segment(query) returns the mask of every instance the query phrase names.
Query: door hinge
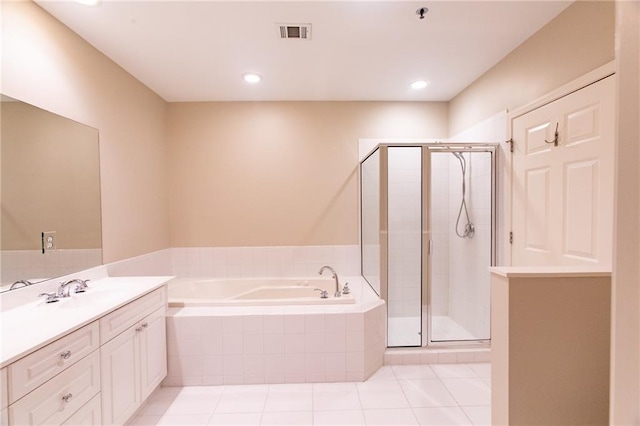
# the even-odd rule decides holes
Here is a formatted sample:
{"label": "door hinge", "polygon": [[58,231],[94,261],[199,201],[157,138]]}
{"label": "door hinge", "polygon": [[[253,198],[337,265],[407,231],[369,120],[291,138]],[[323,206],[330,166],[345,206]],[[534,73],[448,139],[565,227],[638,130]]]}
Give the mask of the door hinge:
{"label": "door hinge", "polygon": [[512,244],[513,244],[513,232],[509,232],[509,243]]}
{"label": "door hinge", "polygon": [[505,141],[505,143],[509,144],[510,148],[510,152],[513,153],[514,151],[514,142],[513,138],[508,139],[510,140]]}

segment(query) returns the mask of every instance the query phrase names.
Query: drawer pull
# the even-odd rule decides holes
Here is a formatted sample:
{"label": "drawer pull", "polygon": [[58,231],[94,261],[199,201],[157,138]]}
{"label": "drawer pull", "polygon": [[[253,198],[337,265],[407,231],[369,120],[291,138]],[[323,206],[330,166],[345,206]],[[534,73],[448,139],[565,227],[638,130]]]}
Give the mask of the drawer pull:
{"label": "drawer pull", "polygon": [[148,323],[144,322],[146,323],[144,323],[140,326],[142,326],[142,328],[147,328],[148,327]]}
{"label": "drawer pull", "polygon": [[134,330],[137,332],[141,332],[143,329],[143,327],[141,326],[139,327],[138,327]]}
{"label": "drawer pull", "polygon": [[72,351],[68,350],[62,353],[61,354],[61,358],[65,360],[69,359],[71,356],[71,352]]}
{"label": "drawer pull", "polygon": [[72,393],[68,393],[63,396],[62,397],[63,402],[68,403],[71,399],[73,397]]}

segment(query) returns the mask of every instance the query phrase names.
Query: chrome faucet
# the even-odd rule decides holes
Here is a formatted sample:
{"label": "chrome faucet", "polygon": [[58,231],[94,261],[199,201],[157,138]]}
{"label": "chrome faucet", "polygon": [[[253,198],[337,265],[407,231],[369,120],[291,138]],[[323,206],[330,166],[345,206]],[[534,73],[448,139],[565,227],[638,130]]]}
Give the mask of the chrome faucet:
{"label": "chrome faucet", "polygon": [[79,293],[84,292],[88,287],[86,283],[90,280],[73,279],[62,283],[58,289],[57,292],[58,297],[65,297],[65,298],[70,296],[70,287],[72,284],[76,284],[74,291],[74,293]]}
{"label": "chrome faucet", "polygon": [[332,273],[332,277],[335,281],[336,289],[334,296],[335,297],[341,297],[342,294],[340,290],[339,284],[339,280],[338,275],[334,269],[330,266],[322,266],[319,271],[319,275],[323,275],[322,274],[326,268],[327,269]]}
{"label": "chrome faucet", "polygon": [[16,281],[11,285],[9,289],[11,290],[20,287],[20,285],[25,286],[25,287],[31,285],[32,283],[28,280],[20,280]]}

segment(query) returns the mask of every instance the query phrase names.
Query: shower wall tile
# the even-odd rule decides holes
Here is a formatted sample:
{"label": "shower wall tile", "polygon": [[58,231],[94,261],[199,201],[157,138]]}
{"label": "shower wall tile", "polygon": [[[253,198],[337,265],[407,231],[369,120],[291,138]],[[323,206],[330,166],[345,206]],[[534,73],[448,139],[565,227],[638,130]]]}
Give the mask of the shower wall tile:
{"label": "shower wall tile", "polygon": [[420,312],[421,284],[421,229],[422,211],[421,188],[421,161],[420,150],[415,148],[398,148],[389,150],[388,170],[389,220],[389,262],[388,266],[389,282],[389,302],[388,311],[390,317],[418,317]]}
{"label": "shower wall tile", "polygon": [[449,316],[473,335],[481,337],[489,337],[490,326],[489,319],[490,284],[487,268],[490,263],[491,231],[491,159],[489,154],[473,154],[471,158],[467,157],[467,201],[470,217],[475,226],[475,234],[473,239],[460,239],[455,234],[455,225],[460,203],[462,182],[459,164],[455,158],[450,159],[450,187],[451,199],[449,228],[450,232],[449,263]]}

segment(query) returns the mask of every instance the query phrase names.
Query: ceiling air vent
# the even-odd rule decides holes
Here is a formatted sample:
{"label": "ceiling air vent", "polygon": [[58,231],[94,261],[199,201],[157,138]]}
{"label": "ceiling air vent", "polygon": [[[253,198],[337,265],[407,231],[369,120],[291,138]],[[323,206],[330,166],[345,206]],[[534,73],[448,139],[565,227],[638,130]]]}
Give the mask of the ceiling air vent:
{"label": "ceiling air vent", "polygon": [[282,39],[302,39],[311,40],[311,24],[277,24],[279,29],[280,37]]}

